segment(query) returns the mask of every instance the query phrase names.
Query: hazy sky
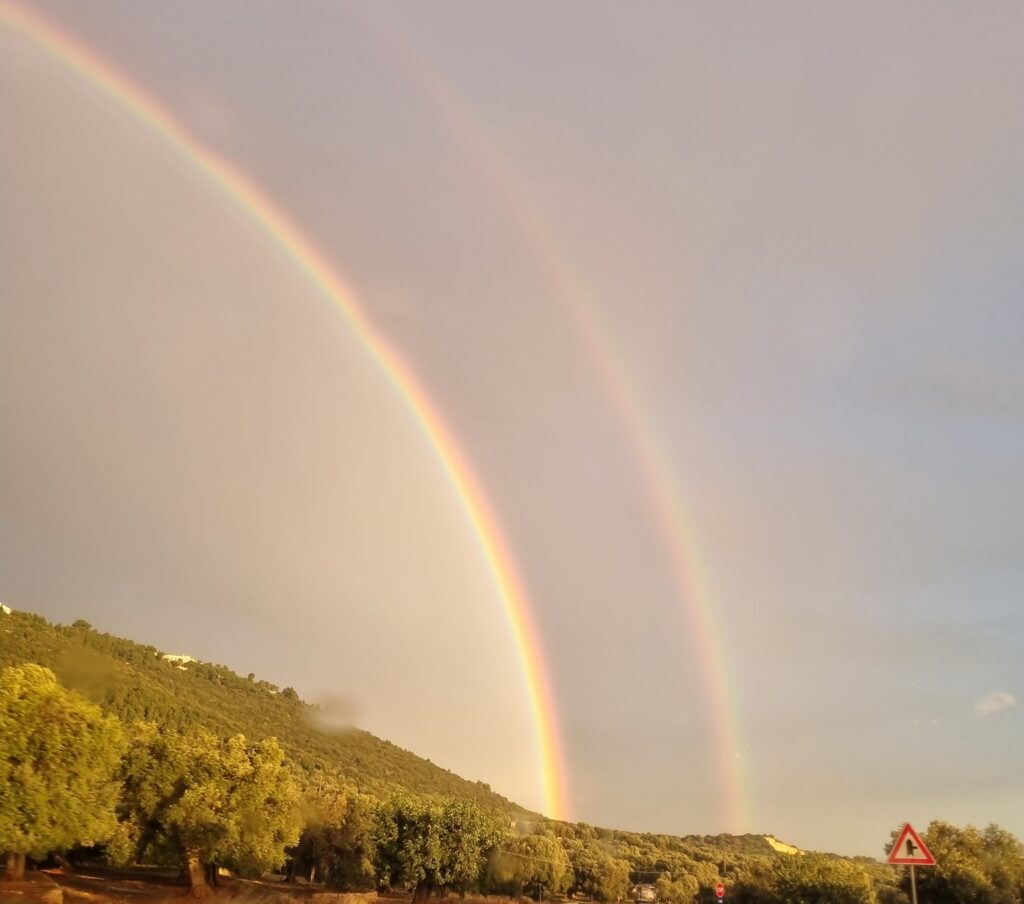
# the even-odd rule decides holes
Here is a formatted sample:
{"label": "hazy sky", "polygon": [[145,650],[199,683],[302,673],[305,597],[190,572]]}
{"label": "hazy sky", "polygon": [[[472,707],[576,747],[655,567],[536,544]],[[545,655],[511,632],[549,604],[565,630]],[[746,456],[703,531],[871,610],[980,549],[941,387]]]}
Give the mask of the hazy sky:
{"label": "hazy sky", "polygon": [[[747,828],[803,846],[876,856],[898,821],[997,822],[1024,836],[1024,313],[1023,18],[1018,4],[708,4],[118,3],[91,1],[31,5],[157,99],[201,142],[248,173],[352,284],[376,328],[405,358],[452,429],[492,503],[534,607],[560,715],[574,818],[624,828],[694,834],[727,830],[699,652],[635,455],[635,424],[665,459],[722,644],[711,655],[731,684],[739,738],[727,769],[743,776]],[[343,701],[356,723],[531,806],[542,806],[523,677],[493,582],[430,447],[357,338],[272,242],[166,144],[24,37],[0,26],[0,601],[62,621],[85,618],[100,628],[295,686],[306,699]],[[632,415],[624,419],[590,343],[605,335]]]}

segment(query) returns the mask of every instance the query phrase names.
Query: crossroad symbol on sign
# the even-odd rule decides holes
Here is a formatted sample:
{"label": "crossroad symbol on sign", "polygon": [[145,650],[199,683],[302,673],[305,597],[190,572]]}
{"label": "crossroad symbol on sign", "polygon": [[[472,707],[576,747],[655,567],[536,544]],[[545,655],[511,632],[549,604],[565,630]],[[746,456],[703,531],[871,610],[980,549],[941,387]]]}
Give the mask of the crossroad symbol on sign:
{"label": "crossroad symbol on sign", "polygon": [[912,826],[908,823],[903,828],[888,857],[889,864],[920,866],[934,866],[936,862],[933,856]]}

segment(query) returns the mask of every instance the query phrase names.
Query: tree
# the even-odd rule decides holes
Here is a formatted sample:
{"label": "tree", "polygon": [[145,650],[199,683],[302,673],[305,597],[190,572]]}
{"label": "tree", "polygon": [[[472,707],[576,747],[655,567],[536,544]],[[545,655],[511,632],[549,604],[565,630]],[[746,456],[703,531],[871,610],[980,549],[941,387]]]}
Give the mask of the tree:
{"label": "tree", "polygon": [[609,855],[597,839],[597,833],[588,826],[580,824],[574,838],[562,838],[571,866],[571,878],[569,888],[571,894],[582,894],[604,901],[617,902],[627,895],[630,885],[630,862]]}
{"label": "tree", "polygon": [[570,862],[571,874],[569,891],[570,895],[583,894],[589,897],[597,896],[598,889],[598,871],[602,855],[593,840],[596,836],[585,832],[563,839],[563,844]]}
{"label": "tree", "polygon": [[304,826],[298,845],[292,853],[292,874],[298,870],[308,874],[312,883],[318,875],[332,885],[347,888],[365,888],[374,877],[370,834],[372,811],[371,800],[351,785],[329,780],[308,792],[304,808]]}
{"label": "tree", "polygon": [[38,858],[77,844],[92,844],[106,839],[115,831],[116,772],[124,741],[120,723],[75,693],[60,687],[52,671],[34,664],[4,668],[0,674],[0,812],[0,851],[6,851],[6,879],[22,879],[26,855]]}
{"label": "tree", "polygon": [[540,885],[553,894],[562,894],[568,886],[572,875],[567,855],[556,837],[546,833],[540,834],[510,835],[501,840],[488,865],[489,884],[508,893],[515,898],[521,897],[524,887]]}
{"label": "tree", "polygon": [[782,856],[774,869],[775,889],[775,900],[783,904],[875,904],[876,900],[871,879],[861,866],[852,862],[818,854]]}
{"label": "tree", "polygon": [[673,877],[665,875],[658,878],[657,883],[658,900],[671,904],[692,904],[699,891],[698,879],[688,873],[682,872]]}
{"label": "tree", "polygon": [[[983,831],[969,825],[963,828],[941,821],[933,821],[921,836],[936,860],[936,866],[918,870],[916,874],[919,893],[922,900],[941,901],[951,904],[1018,904],[1024,896],[1024,849],[1015,836],[993,824]],[[903,878],[903,887],[909,891],[909,878]],[[889,850],[898,833],[894,830]]]}
{"label": "tree", "polygon": [[998,904],[1020,903],[1024,898],[1024,847],[1013,834],[992,823],[984,830],[982,861],[993,890],[993,897]]}
{"label": "tree", "polygon": [[630,868],[628,861],[609,856],[605,856],[600,860],[597,873],[596,897],[603,901],[610,902],[619,902],[627,896],[630,886],[629,876]]}
{"label": "tree", "polygon": [[220,863],[240,871],[256,873],[281,866],[285,858],[284,848],[294,845],[299,838],[298,797],[296,786],[276,739],[248,743],[242,734],[223,741],[202,730],[180,735],[160,731],[154,725],[144,723],[136,726],[136,739],[124,763],[125,788],[122,813],[139,856],[147,853],[158,861],[185,862],[194,896],[203,897],[211,892],[204,878],[205,866]]}
{"label": "tree", "polygon": [[374,858],[381,886],[397,884],[414,891],[412,904],[423,904],[436,887],[464,892],[478,884],[489,855],[503,833],[496,818],[473,804],[451,799],[440,802],[421,800],[399,793],[382,802],[376,812],[373,826]]}

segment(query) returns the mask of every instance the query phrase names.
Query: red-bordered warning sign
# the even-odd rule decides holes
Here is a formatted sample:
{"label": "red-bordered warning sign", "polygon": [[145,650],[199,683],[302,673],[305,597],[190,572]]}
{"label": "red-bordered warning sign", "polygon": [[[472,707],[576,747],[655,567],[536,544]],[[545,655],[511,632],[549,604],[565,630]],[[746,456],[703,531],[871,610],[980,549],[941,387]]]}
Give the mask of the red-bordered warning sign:
{"label": "red-bordered warning sign", "polygon": [[888,863],[898,865],[931,866],[936,864],[935,859],[913,827],[908,822],[903,828],[888,857]]}

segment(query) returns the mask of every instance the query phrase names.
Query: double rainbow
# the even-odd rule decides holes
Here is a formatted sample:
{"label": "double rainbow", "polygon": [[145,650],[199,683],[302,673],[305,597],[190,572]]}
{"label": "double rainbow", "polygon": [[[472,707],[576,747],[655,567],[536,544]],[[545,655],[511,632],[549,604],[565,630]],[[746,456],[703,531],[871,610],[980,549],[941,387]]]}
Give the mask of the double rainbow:
{"label": "double rainbow", "polygon": [[696,538],[683,491],[663,446],[650,425],[656,421],[644,413],[643,394],[636,389],[609,327],[601,319],[586,286],[511,165],[470,108],[410,37],[388,20],[382,7],[371,5],[362,8],[364,23],[378,36],[393,62],[406,70],[407,78],[445,125],[517,231],[541,273],[581,339],[593,369],[603,383],[604,394],[616,418],[644,488],[644,494],[674,587],[681,630],[689,637],[710,722],[709,746],[716,773],[720,810],[726,830],[743,833],[749,827],[748,796],[741,763],[743,745],[739,724],[740,707],[732,681],[720,624],[715,614],[709,576],[701,567]]}

